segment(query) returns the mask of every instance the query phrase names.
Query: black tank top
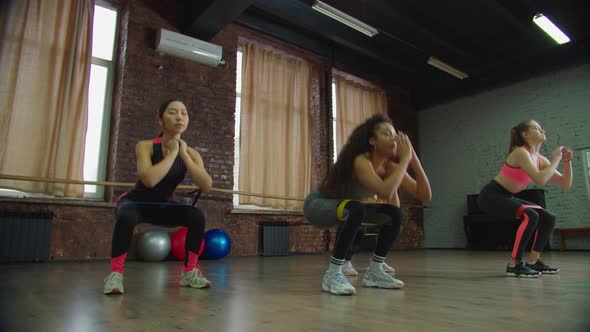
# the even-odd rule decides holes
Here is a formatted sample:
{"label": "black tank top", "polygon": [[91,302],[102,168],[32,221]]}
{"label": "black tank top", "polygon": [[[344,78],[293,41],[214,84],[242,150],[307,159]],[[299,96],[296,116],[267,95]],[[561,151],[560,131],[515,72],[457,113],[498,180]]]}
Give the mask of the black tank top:
{"label": "black tank top", "polygon": [[[176,188],[182,181],[185,177],[187,170],[186,166],[180,156],[177,156],[171,168],[161,181],[152,188],[146,187],[139,179],[134,188],[125,195],[125,199],[128,199],[136,201],[147,201],[151,202],[168,201]],[[152,139],[153,147],[153,151],[151,159],[153,165],[164,159],[160,137]]]}

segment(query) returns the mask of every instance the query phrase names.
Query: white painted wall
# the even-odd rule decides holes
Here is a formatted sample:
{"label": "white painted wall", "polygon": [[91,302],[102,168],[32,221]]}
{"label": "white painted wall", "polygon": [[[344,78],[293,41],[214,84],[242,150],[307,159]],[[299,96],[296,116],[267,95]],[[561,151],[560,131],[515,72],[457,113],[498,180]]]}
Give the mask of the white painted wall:
{"label": "white painted wall", "polygon": [[[523,120],[535,118],[547,132],[547,141],[542,148],[542,154],[549,157],[552,149],[560,145],[574,148],[574,185],[571,191],[562,190],[552,183],[545,186],[547,208],[557,215],[557,227],[590,227],[590,198],[581,149],[590,149],[590,63],[572,67],[476,95],[456,100],[421,111],[418,116],[418,128],[421,158],[432,184],[433,193],[432,208],[424,210],[425,238],[425,248],[464,248],[466,243],[462,219],[466,211],[466,195],[476,193],[497,174],[507,154],[510,128]],[[579,238],[568,241],[568,249],[590,249],[590,239]],[[556,237],[551,242],[553,248],[557,248]]]}

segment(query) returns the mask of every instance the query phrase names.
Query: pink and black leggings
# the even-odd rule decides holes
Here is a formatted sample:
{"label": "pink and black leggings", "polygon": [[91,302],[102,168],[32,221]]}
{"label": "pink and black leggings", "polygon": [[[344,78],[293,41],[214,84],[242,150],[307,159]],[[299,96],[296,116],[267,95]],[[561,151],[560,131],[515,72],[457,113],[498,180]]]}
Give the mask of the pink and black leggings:
{"label": "pink and black leggings", "polygon": [[125,254],[128,250],[133,234],[133,230],[136,225],[140,223],[148,223],[168,227],[183,226],[187,226],[187,233],[185,243],[185,267],[189,262],[189,253],[198,254],[204,234],[205,226],[205,217],[201,210],[195,207],[174,202],[139,202],[128,200],[124,198],[117,203],[115,212],[116,218],[112,241],[112,257],[115,258]]}
{"label": "pink and black leggings", "polygon": [[490,181],[481,191],[478,197],[478,204],[481,210],[487,214],[503,218],[515,218],[521,220],[520,226],[518,227],[512,252],[512,259],[521,261],[525,247],[534,234],[533,251],[541,252],[545,246],[555,225],[555,215],[547,211],[542,207],[518,198],[495,181]]}

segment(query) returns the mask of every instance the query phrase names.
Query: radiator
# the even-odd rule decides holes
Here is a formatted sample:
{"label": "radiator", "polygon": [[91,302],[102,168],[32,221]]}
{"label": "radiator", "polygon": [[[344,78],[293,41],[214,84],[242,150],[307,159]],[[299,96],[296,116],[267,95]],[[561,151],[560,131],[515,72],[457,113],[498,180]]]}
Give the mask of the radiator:
{"label": "radiator", "polygon": [[262,256],[287,256],[290,252],[289,224],[282,222],[261,222],[261,230],[260,239]]}
{"label": "radiator", "polygon": [[49,257],[49,249],[51,232],[52,212],[32,212],[13,210],[0,210],[0,263],[13,262],[29,262],[48,261]]}

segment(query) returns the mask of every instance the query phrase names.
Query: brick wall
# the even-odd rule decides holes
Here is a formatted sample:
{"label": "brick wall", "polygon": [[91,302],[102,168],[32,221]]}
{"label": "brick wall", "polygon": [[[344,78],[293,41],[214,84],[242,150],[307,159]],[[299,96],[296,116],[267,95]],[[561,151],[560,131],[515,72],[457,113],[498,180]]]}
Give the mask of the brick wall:
{"label": "brick wall", "polygon": [[[217,188],[233,189],[234,122],[235,104],[236,58],[239,36],[253,39],[303,58],[311,63],[313,68],[311,105],[313,137],[313,164],[312,187],[316,188],[325,176],[329,153],[327,148],[330,131],[325,125],[327,121],[326,85],[330,68],[324,59],[292,46],[231,23],[210,41],[222,46],[225,65],[213,67],[157,53],[154,48],[156,32],[159,27],[179,32],[183,10],[183,1],[167,1],[164,6],[160,0],[114,0],[120,11],[120,31],[113,108],[111,119],[107,181],[136,182],[135,145],[137,141],[155,136],[160,132],[156,117],[160,102],[169,96],[177,96],[186,102],[190,118],[189,128],[183,138],[200,152]],[[232,239],[232,255],[256,255],[258,251],[259,222],[272,220],[292,223],[290,248],[293,253],[317,253],[326,250],[325,231],[309,226],[301,215],[232,214],[231,195],[212,193],[204,195],[198,204],[207,217],[207,229],[223,228]],[[55,213],[51,247],[52,259],[89,259],[110,257],[110,242],[114,219],[111,207],[67,207],[62,205],[38,204],[0,203],[0,208],[5,206],[29,209],[48,209]],[[382,77],[380,83],[388,93],[391,117],[400,122],[395,126],[416,137],[416,116],[406,98],[399,97],[407,91],[387,84],[387,77]],[[406,224],[403,235],[396,248],[419,248],[423,245],[422,217],[420,212],[410,211],[406,214]],[[107,199],[110,203],[122,192],[123,188],[108,188]],[[362,78],[364,73],[352,73]],[[138,232],[150,226],[140,226]],[[332,244],[335,236],[331,230]]]}
{"label": "brick wall", "polygon": [[99,207],[78,206],[57,204],[15,203],[1,202],[0,209],[23,210],[30,212],[53,212],[49,255],[51,260],[101,259],[110,257],[113,216],[113,208],[109,206]]}
{"label": "brick wall", "polygon": [[[574,151],[574,181],[572,190],[563,190],[551,183],[545,185],[547,208],[557,215],[557,227],[590,227],[590,208],[581,150],[590,147],[590,114],[587,109],[590,102],[590,64],[564,69],[508,86],[451,102],[419,112],[419,131],[423,161],[431,181],[433,192],[433,208],[425,211],[425,247],[464,247],[465,243],[462,221],[462,217],[466,212],[466,195],[476,193],[497,174],[506,156],[509,145],[509,129],[524,119],[536,119],[547,132],[547,142],[542,146],[541,153],[550,158],[551,150],[561,145],[572,147]],[[568,241],[568,248],[590,248],[590,242],[586,239]],[[552,247],[558,247],[553,238]]]}

